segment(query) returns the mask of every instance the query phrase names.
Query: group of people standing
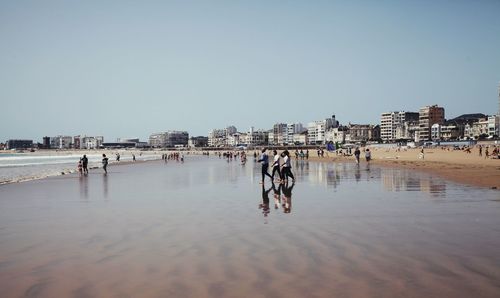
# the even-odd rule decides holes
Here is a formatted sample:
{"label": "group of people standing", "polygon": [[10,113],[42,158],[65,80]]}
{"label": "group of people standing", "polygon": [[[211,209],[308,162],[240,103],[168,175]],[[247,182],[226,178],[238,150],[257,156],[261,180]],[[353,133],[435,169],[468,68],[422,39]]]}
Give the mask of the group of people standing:
{"label": "group of people standing", "polygon": [[[273,154],[272,175],[268,173],[269,163],[269,157],[267,153],[266,154],[267,148],[262,149],[260,157],[257,161],[262,164],[262,179],[261,184],[264,184],[265,177],[267,176],[271,179],[271,183],[275,181],[275,173],[277,173],[278,177],[277,181],[283,184],[288,182],[289,176],[292,180],[292,182],[295,182],[295,178],[291,170],[291,162],[289,150],[285,150],[279,155],[276,150],[273,150]],[[281,159],[283,160],[281,163]]]}

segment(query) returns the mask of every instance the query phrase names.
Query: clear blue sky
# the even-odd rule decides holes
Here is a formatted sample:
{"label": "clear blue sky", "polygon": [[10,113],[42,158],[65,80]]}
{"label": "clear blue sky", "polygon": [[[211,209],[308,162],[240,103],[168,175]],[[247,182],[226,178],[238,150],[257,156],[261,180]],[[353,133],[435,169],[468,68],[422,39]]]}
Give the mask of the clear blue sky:
{"label": "clear blue sky", "polygon": [[119,137],[148,137],[150,133],[172,129],[187,130],[193,135],[207,135],[210,129],[234,125],[242,132],[251,126],[267,129],[277,122],[307,122],[324,118],[335,112],[340,123],[378,123],[381,112],[396,110],[416,111],[423,105],[438,104],[445,107],[447,118],[474,112],[494,114],[498,111],[497,89],[500,79],[500,1],[457,1],[145,1],[0,1],[0,141],[10,138],[32,138],[40,141],[43,136],[87,134],[104,135],[107,142]]}

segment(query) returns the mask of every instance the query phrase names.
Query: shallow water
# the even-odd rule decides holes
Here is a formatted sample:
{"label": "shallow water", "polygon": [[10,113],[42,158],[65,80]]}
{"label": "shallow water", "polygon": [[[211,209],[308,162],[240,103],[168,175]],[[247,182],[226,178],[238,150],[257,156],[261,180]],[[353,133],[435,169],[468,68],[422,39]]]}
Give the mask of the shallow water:
{"label": "shallow water", "polygon": [[[59,153],[55,152],[46,154],[30,153],[18,153],[10,154],[0,153],[0,184],[10,183],[38,179],[65,174],[76,172],[78,162],[83,155],[72,153]],[[86,154],[89,161],[88,168],[96,168],[102,166],[101,162],[102,158],[101,154]],[[142,161],[160,159],[160,155],[148,153],[144,155],[139,155],[136,157],[137,161]],[[132,161],[132,153],[121,156],[121,161]],[[114,152],[109,152],[108,155],[111,163],[115,158]]]}
{"label": "shallow water", "polygon": [[260,166],[250,161],[244,166],[216,158],[188,157],[185,164],[161,161],[110,167],[107,177],[99,170],[92,171],[88,177],[69,175],[34,181],[0,186],[0,291],[3,297],[347,297],[499,297],[500,290],[500,196],[498,191],[463,186],[432,176],[403,169],[385,168],[347,163],[331,164],[300,162],[292,165],[297,181],[293,188],[282,189],[278,197],[267,180],[263,190],[260,184]]}

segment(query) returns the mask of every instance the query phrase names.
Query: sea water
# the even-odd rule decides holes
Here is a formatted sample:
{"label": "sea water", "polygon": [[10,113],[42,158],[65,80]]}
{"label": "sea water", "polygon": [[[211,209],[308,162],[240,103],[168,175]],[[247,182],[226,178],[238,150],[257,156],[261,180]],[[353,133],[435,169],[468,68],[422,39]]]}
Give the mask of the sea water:
{"label": "sea water", "polygon": [[[69,153],[38,154],[26,153],[2,153],[0,156],[0,184],[10,183],[43,178],[57,175],[73,173],[77,171],[78,162],[83,156],[83,154]],[[101,167],[102,154],[86,154],[89,161],[88,168],[92,168]],[[136,160],[147,160],[158,159],[158,156],[149,154],[143,155],[136,154]],[[123,154],[120,158],[121,161],[132,161],[132,154]],[[110,162],[115,159],[115,155],[111,151],[108,155]]]}

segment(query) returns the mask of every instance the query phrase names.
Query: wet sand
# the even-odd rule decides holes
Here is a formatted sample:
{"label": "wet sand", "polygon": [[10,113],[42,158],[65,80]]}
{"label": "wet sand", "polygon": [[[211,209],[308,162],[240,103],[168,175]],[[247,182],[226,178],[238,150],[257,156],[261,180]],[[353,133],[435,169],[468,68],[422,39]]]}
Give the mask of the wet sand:
{"label": "wet sand", "polygon": [[[273,190],[269,192],[269,214],[258,208],[263,202],[259,165],[250,160],[245,166],[211,157],[188,157],[185,164],[159,161],[110,167],[107,177],[96,169],[87,177],[72,175],[0,186],[0,291],[3,297],[397,297],[498,297],[500,293],[500,200],[499,191],[463,186],[429,174],[374,165],[357,167],[351,163],[293,163],[293,170],[298,180],[292,191],[291,212],[285,214],[281,201],[275,210]],[[266,182],[265,191],[272,185]]]}
{"label": "wet sand", "polygon": [[[396,149],[371,148],[372,154],[372,159],[371,163],[386,166],[403,168],[426,172],[433,175],[438,175],[446,179],[452,180],[459,183],[479,187],[500,189],[500,159],[485,158],[484,151],[483,156],[479,156],[478,148],[474,148],[470,154],[464,152],[459,150],[443,150],[439,148],[425,149],[424,159],[419,158],[420,149],[413,149],[397,151]],[[324,158],[318,158],[314,150],[310,158],[311,161],[326,161],[347,162],[354,162],[354,156],[345,157],[331,153],[326,153]],[[364,163],[364,151],[361,155],[361,162]]]}

